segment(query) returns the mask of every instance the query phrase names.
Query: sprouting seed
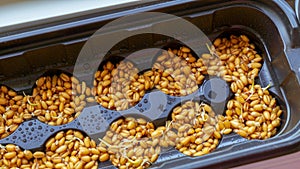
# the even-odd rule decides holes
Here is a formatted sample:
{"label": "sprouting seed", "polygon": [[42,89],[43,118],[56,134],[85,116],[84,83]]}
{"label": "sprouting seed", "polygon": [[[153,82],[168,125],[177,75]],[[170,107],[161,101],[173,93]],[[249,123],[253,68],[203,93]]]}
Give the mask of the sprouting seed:
{"label": "sprouting seed", "polygon": [[0,148],[2,149],[6,149],[6,147],[4,145],[0,144]]}
{"label": "sprouting seed", "polygon": [[30,98],[34,96],[27,96],[24,91],[23,90],[23,94],[26,98],[27,97],[27,101],[30,106],[37,106],[37,104],[31,103]]}
{"label": "sprouting seed", "polygon": [[203,121],[207,121],[209,119],[205,117],[205,110],[203,106],[204,106],[204,103],[201,103],[200,105],[200,109],[196,111],[200,112],[198,113],[196,113],[196,117],[201,116],[201,117]]}
{"label": "sprouting seed", "polygon": [[266,87],[262,88],[263,92],[264,91],[270,88],[272,85],[270,82]]}
{"label": "sprouting seed", "polygon": [[250,94],[246,100],[247,101],[251,98],[255,91],[254,90],[254,81],[253,79],[252,84],[250,90],[248,91]]}
{"label": "sprouting seed", "polygon": [[151,161],[147,160],[148,159],[143,159],[143,163],[142,161],[141,166],[144,166],[144,164],[148,164],[149,166],[152,165]]}
{"label": "sprouting seed", "polygon": [[63,116],[61,111],[58,116],[54,117],[51,118],[55,119],[62,118]]}
{"label": "sprouting seed", "polygon": [[240,110],[241,112],[239,118],[240,120],[244,121],[243,116],[243,110],[242,106]]}
{"label": "sprouting seed", "polygon": [[211,55],[217,56],[216,52],[214,51],[216,50],[211,49],[211,48],[207,42],[206,45],[206,46],[209,51]]}

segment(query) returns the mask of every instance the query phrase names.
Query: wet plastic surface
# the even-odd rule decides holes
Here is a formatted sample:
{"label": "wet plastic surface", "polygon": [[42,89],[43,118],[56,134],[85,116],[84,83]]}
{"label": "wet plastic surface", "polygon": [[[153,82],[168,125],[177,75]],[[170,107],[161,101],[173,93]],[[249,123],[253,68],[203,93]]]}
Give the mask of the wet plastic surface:
{"label": "wet plastic surface", "polygon": [[[257,47],[265,60],[257,81],[260,85],[265,87],[269,84],[273,84],[270,90],[284,110],[279,133],[275,136],[267,140],[247,140],[234,133],[228,135],[224,135],[217,149],[211,153],[200,157],[188,157],[173,149],[163,152],[152,166],[154,168],[225,168],[280,155],[299,149],[300,107],[299,103],[300,83],[300,39],[297,19],[286,8],[281,6],[281,1],[266,2],[262,1],[233,1],[190,2],[186,1],[184,5],[178,5],[174,4],[170,7],[160,7],[156,5],[147,8],[147,10],[159,11],[177,15],[189,21],[197,26],[212,39],[233,34],[246,34]],[[224,106],[217,106],[227,101],[231,96],[228,85],[225,81],[218,78],[211,78],[203,83],[197,92],[187,96],[181,97],[168,96],[160,91],[152,91],[147,93],[139,103],[130,109],[119,112],[106,109],[99,105],[89,106],[84,109],[80,116],[70,123],[59,126],[49,126],[36,119],[23,122],[15,132],[6,138],[0,140],[0,144],[13,143],[25,149],[34,150],[41,150],[49,137],[62,130],[71,129],[79,129],[96,141],[102,137],[112,121],[122,116],[133,115],[141,116],[154,122],[156,126],[163,125],[173,108],[182,101],[197,98],[211,104],[215,111],[222,113]],[[49,69],[58,69],[72,73],[77,56],[88,36],[109,20],[104,17],[91,23],[81,24],[68,29],[75,30],[80,28],[81,32],[63,30],[59,33],[67,33],[65,38],[55,35],[51,41],[42,41],[34,36],[31,37],[32,44],[29,48],[15,47],[18,41],[10,42],[12,47],[2,42],[8,49],[1,52],[0,61],[0,77],[1,83],[11,87],[17,91],[24,91],[29,94],[36,79]],[[163,46],[167,43],[168,39],[159,35],[143,34],[138,37],[129,38],[114,47],[111,53],[122,55],[134,52],[144,48]],[[115,168],[108,162],[98,164],[100,168]],[[150,60],[141,58],[136,65],[142,65],[144,61]],[[48,37],[51,33],[45,33],[39,36]],[[155,29],[156,23],[148,23]],[[140,43],[144,39],[148,39],[145,43]],[[210,89],[213,84],[214,90]]]}

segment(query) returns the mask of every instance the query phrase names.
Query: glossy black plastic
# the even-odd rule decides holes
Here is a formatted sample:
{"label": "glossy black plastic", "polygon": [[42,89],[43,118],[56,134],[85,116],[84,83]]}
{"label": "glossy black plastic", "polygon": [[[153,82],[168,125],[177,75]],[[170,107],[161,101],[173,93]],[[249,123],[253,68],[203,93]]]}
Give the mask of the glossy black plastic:
{"label": "glossy black plastic", "polygon": [[[255,1],[229,1],[213,0],[211,1],[165,1],[158,4],[142,6],[134,9],[130,9],[110,15],[92,16],[92,18],[78,20],[49,27],[46,32],[45,28],[33,30],[32,34],[17,34],[13,36],[0,37],[0,65],[0,82],[18,91],[25,91],[29,93],[36,79],[49,69],[58,69],[72,73],[74,64],[83,45],[92,33],[111,20],[121,16],[146,11],[157,11],[176,15],[185,19],[197,26],[212,40],[220,36],[227,36],[231,34],[246,34],[257,47],[264,59],[264,63],[258,77],[257,82],[264,87],[272,83],[270,91],[284,109],[283,120],[277,135],[267,140],[247,140],[234,133],[224,136],[216,150],[209,154],[199,157],[188,157],[173,149],[163,152],[151,168],[226,168],[281,155],[300,150],[300,126],[299,122],[300,118],[300,44],[299,23],[293,10],[283,1],[276,0],[272,1],[259,0]],[[149,91],[137,105],[127,110],[119,112],[105,109],[99,105],[86,107],[78,118],[68,124],[60,126],[49,126],[40,122],[36,119],[23,122],[16,131],[8,137],[0,140],[0,144],[14,143],[25,149],[35,150],[42,149],[46,140],[55,133],[61,130],[72,129],[81,130],[95,140],[102,136],[112,121],[122,116],[137,114],[153,121],[156,126],[163,125],[172,109],[182,101],[196,97],[215,105],[218,111],[217,104],[226,101],[231,97],[228,86],[221,79],[213,78],[205,81],[194,94],[183,97],[168,96],[157,90]],[[112,53],[118,55],[129,54],[142,49],[153,47],[163,47],[168,41],[168,37],[151,34],[142,34],[138,37],[133,37],[125,40],[111,49]],[[223,90],[210,91],[209,83],[218,83]],[[115,168],[107,161],[106,163],[99,163],[99,167],[108,168]],[[166,97],[166,106],[160,106],[160,97]],[[157,117],[152,111],[158,111],[161,116]],[[144,29],[138,22],[135,28]],[[154,23],[149,23],[154,28],[158,25]],[[140,65],[143,63],[134,63]]]}

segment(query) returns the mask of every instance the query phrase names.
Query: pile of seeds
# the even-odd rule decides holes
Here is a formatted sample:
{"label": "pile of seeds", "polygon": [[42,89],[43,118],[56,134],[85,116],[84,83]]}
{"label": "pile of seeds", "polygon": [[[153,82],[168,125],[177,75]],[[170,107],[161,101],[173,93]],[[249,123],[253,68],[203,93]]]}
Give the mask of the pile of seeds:
{"label": "pile of seeds", "polygon": [[36,117],[42,122],[44,122],[50,125],[60,125],[65,124],[71,122],[74,118],[78,117],[81,112],[86,104],[86,96],[91,96],[91,90],[87,87],[85,82],[80,83],[79,80],[72,76],[70,76],[62,72],[59,76],[55,75],[51,77],[52,76],[44,76],[39,78],[36,82],[36,86],[33,90],[32,96],[28,96],[28,102],[26,111]]}
{"label": "pile of seeds", "polygon": [[198,89],[198,85],[203,83],[204,77],[201,71],[196,70],[204,65],[201,62],[197,63],[196,57],[191,54],[191,50],[188,48],[183,46],[178,49],[170,49],[167,51],[163,51],[161,55],[157,59],[153,66],[154,70],[159,73],[160,77],[159,82],[153,84],[156,84],[156,88],[160,89],[160,90],[169,95],[178,96],[184,96],[190,94],[194,92]]}
{"label": "pile of seeds", "polygon": [[128,117],[124,119],[123,118],[116,121],[111,124],[110,129],[103,138],[100,143],[99,146],[100,149],[105,149],[109,154],[109,158],[113,165],[117,167],[122,169],[131,168],[143,168],[150,167],[151,163],[155,162],[159,155],[161,151],[158,141],[154,142],[151,138],[150,140],[151,134],[154,130],[154,125],[141,118]]}
{"label": "pile of seeds", "polygon": [[48,140],[45,145],[46,149],[45,152],[37,151],[33,153],[28,150],[22,151],[19,147],[12,144],[9,144],[5,146],[1,146],[0,153],[0,166],[5,169],[18,168],[30,169],[33,168],[72,168],[79,169],[83,168],[90,169],[98,169],[98,161],[104,161],[108,160],[109,156],[105,149],[102,149],[96,146],[96,143],[88,137],[84,137],[81,132],[72,130],[68,130],[67,132],[62,131],[58,133],[53,137]]}
{"label": "pile of seeds", "polygon": [[210,106],[204,103],[198,104],[200,103],[192,101],[188,101],[183,104],[173,109],[172,116],[172,127],[177,130],[176,149],[185,154],[191,156],[200,156],[208,153],[215,149],[219,143],[219,141],[221,138],[221,133],[216,128],[217,121],[214,112]]}
{"label": "pile of seeds", "polygon": [[30,169],[33,163],[33,154],[29,151],[27,150],[23,151],[17,146],[13,144],[8,144],[5,146],[0,145],[0,164],[1,168],[6,169],[16,169],[21,168],[25,169],[26,168]]}
{"label": "pile of seeds", "polygon": [[136,119],[131,117],[123,118],[116,121],[111,124],[110,129],[100,141],[99,148],[107,155],[105,160],[102,160],[102,162],[109,159],[117,168],[147,168],[154,162],[155,162],[162,150],[162,148],[175,147],[181,152],[190,156],[198,156],[206,154],[210,152],[216,148],[222,136],[217,127],[218,122],[214,112],[209,105],[192,101],[187,101],[182,105],[175,108],[172,113],[172,121],[167,121],[165,126],[161,126],[155,129],[153,124],[140,118]]}
{"label": "pile of seeds", "polygon": [[19,95],[14,91],[10,89],[9,89],[5,86],[1,86],[0,89],[0,114],[1,112],[0,119],[0,138],[4,138],[6,137],[16,130],[17,128],[23,121],[31,118],[31,114],[25,111],[26,107],[26,102],[27,102],[26,98],[21,95]]}
{"label": "pile of seeds", "polygon": [[225,119],[230,121],[230,125],[233,130],[237,133],[243,137],[250,139],[266,139],[276,134],[277,128],[280,124],[282,111],[279,106],[276,105],[276,100],[270,94],[267,88],[263,88],[259,85],[250,85],[247,87],[245,87],[239,91],[241,92],[236,93],[234,99],[230,100],[227,104],[226,116]]}
{"label": "pile of seeds", "polygon": [[96,147],[96,143],[88,137],[84,137],[81,132],[72,130],[65,131],[67,132],[62,131],[56,134],[55,137],[50,138],[45,144],[46,152],[36,152],[32,155],[35,159],[33,164],[33,168],[74,168],[79,169],[83,168],[92,169],[98,169],[98,161],[103,153]]}
{"label": "pile of seeds", "polygon": [[151,134],[152,141],[155,143],[158,142],[158,145],[164,148],[173,147],[177,144],[176,143],[177,137],[178,137],[176,132],[172,130],[172,121],[166,121],[166,122],[165,126],[160,126],[154,131]]}
{"label": "pile of seeds", "polygon": [[97,102],[106,108],[119,111],[127,109],[138,103],[142,98],[147,90],[151,90],[154,86],[158,89],[169,95],[182,96],[190,94],[194,92],[198,89],[198,85],[203,83],[204,78],[204,74],[207,68],[203,63],[201,59],[196,60],[196,58],[191,54],[191,50],[188,48],[183,46],[178,49],[164,51],[157,59],[153,66],[152,70],[149,70],[139,75],[138,69],[129,61],[122,61],[118,64],[114,64],[109,61],[104,64],[102,68],[95,73],[94,88]]}
{"label": "pile of seeds", "polygon": [[235,94],[234,99],[230,100],[227,104],[226,117],[218,116],[218,120],[217,129],[221,131],[222,134],[228,134],[234,131],[244,137],[250,139],[266,139],[276,134],[277,128],[280,124],[280,115],[283,113],[279,106],[276,106],[276,100],[269,93],[267,88],[262,89],[260,85],[255,85],[255,79],[258,75],[259,71],[262,66],[262,58],[255,49],[254,44],[251,44],[247,36],[243,35],[238,36],[232,35],[228,38],[218,38],[213,42],[213,46],[209,48],[210,54],[202,54],[203,63],[208,66],[207,73],[210,75],[216,75],[221,77],[228,82],[231,82],[230,87],[232,92]]}
{"label": "pile of seeds", "polygon": [[96,98],[97,102],[101,104],[105,108],[118,110],[118,111],[127,109],[133,106],[138,102],[139,102],[144,95],[146,90],[153,88],[153,83],[148,76],[138,75],[138,70],[131,62],[127,61],[122,61],[115,65],[109,61],[103,66],[102,70],[98,70],[95,74],[94,86],[95,88]]}
{"label": "pile of seeds", "polygon": [[178,49],[169,49],[158,56],[153,66],[152,70],[148,71],[141,75],[138,75],[138,70],[129,62],[121,62],[115,65],[108,61],[103,67],[103,70],[96,72],[95,77],[94,85],[96,89],[96,99],[102,106],[109,109],[124,110],[136,104],[143,96],[146,90],[152,89],[154,85],[158,89],[169,95],[178,96],[184,96],[193,93],[198,89],[198,85],[203,83],[206,74],[211,75],[215,75],[223,77],[227,82],[232,82],[232,89],[236,86],[244,86],[252,83],[255,77],[257,77],[261,64],[262,58],[257,52],[254,45],[250,43],[248,37],[244,35],[238,36],[231,35],[229,39],[225,38],[217,38],[214,42],[212,47],[208,47],[211,54],[203,54],[201,58],[197,59],[187,47],[183,46]]}
{"label": "pile of seeds", "polygon": [[229,39],[225,38],[218,38],[213,42],[213,46],[209,48],[211,54],[203,54],[202,56],[204,65],[208,66],[207,73],[210,75],[215,75],[223,77],[223,79],[229,82],[233,82],[234,83],[238,81],[242,82],[245,85],[253,83],[254,79],[258,76],[259,70],[262,66],[261,61],[262,63],[262,58],[255,49],[255,45],[250,43],[249,38],[245,35],[236,36],[232,34]]}

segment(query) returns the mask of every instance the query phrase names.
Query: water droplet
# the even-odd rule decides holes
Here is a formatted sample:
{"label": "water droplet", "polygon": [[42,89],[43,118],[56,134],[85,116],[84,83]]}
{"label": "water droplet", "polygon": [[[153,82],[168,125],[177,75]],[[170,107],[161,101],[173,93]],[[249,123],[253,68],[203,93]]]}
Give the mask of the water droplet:
{"label": "water droplet", "polygon": [[42,126],[38,126],[38,130],[41,130],[42,128]]}
{"label": "water droplet", "polygon": [[144,99],[144,103],[148,103],[148,100],[146,99]]}
{"label": "water droplet", "polygon": [[52,128],[51,127],[50,132],[53,132],[55,130]]}
{"label": "water droplet", "polygon": [[31,126],[34,124],[31,122],[29,122],[28,125]]}

